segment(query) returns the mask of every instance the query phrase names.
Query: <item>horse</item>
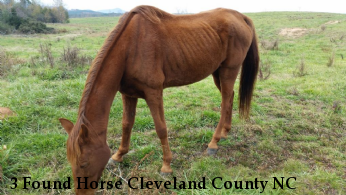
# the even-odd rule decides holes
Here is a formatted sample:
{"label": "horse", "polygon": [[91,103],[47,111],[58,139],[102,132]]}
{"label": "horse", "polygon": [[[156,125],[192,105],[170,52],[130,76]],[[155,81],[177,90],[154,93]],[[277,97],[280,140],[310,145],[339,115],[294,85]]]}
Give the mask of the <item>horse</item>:
{"label": "horse", "polygon": [[[67,147],[67,156],[72,168],[76,194],[92,194],[96,191],[90,187],[92,181],[98,182],[107,163],[122,162],[124,156],[129,150],[131,132],[134,123],[138,98],[143,98],[149,107],[154,123],[156,132],[160,140],[163,153],[163,164],[161,170],[162,175],[172,173],[171,163],[172,155],[168,141],[163,102],[163,89],[170,87],[176,87],[195,83],[211,75],[222,96],[221,107],[221,117],[207,149],[207,154],[212,155],[216,154],[218,141],[222,138],[226,138],[231,128],[232,112],[234,93],[234,83],[241,68],[239,92],[239,117],[248,118],[250,110],[250,106],[259,66],[259,57],[257,41],[254,25],[251,19],[235,10],[220,8],[195,14],[179,15],[173,15],[151,6],[138,6],[123,15],[114,29],[109,35],[104,44],[91,65],[80,102],[76,124],[62,118],[59,119],[61,124],[68,134]],[[123,108],[122,125],[122,137],[120,145],[116,153],[112,157],[107,141],[107,128],[110,110],[114,98],[118,90],[122,95]],[[76,189],[78,179],[81,189]]]}

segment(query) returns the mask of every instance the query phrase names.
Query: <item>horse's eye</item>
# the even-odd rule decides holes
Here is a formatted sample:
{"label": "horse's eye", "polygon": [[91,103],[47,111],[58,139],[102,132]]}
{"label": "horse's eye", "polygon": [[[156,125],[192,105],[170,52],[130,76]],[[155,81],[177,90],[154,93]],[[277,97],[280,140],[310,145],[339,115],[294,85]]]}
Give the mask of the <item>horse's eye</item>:
{"label": "horse's eye", "polygon": [[81,162],[80,168],[86,168],[89,164],[89,162],[83,162],[82,164]]}

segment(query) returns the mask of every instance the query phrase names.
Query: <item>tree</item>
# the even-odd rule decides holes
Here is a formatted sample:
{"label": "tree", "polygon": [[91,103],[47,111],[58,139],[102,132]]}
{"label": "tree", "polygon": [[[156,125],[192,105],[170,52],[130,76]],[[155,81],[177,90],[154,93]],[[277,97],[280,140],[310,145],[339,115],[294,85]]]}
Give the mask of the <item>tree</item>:
{"label": "tree", "polygon": [[67,11],[64,7],[64,5],[63,0],[53,0],[54,4],[53,12],[57,21],[58,22],[62,23],[67,22],[68,18],[68,14]]}
{"label": "tree", "polygon": [[26,8],[32,3],[28,0],[20,0],[20,5],[25,8]]}
{"label": "tree", "polygon": [[14,3],[15,5],[15,0],[1,0],[2,3],[3,1],[3,3],[6,7],[7,8],[13,7]]}
{"label": "tree", "polygon": [[51,31],[51,29],[46,27],[47,26],[41,22],[56,23],[61,23],[68,22],[68,13],[64,6],[63,0],[54,0],[54,7],[49,7],[41,6],[38,0],[0,0],[0,34],[6,33],[13,32],[13,29],[26,33],[45,33]]}

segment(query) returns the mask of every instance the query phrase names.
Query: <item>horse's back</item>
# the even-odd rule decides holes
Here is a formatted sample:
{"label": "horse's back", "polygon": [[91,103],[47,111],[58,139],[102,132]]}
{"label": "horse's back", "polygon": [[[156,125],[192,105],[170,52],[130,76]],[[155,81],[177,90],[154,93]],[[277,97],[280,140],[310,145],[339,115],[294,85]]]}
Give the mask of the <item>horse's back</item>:
{"label": "horse's back", "polygon": [[[245,16],[236,11],[225,9],[216,9],[211,11],[190,15],[176,16],[163,22],[163,28],[161,28],[161,44],[168,46],[161,49],[165,60],[163,66],[166,78],[165,83],[166,86],[173,86],[189,84],[200,80],[206,77],[218,69],[223,62],[228,58],[230,53],[235,54],[238,46],[247,51],[252,39],[252,34],[251,30],[244,19]],[[236,62],[237,67],[242,63]]]}
{"label": "horse's back", "polygon": [[[172,15],[152,7],[142,6],[134,9],[135,15],[128,26],[129,28],[125,34],[128,38],[126,43],[128,48],[128,63],[127,74],[148,86],[155,88],[158,86],[166,87],[186,85],[196,82],[203,79],[218,69],[228,55],[231,38],[237,42],[248,37],[250,29],[245,20],[243,15],[236,11],[225,9],[217,9],[197,14],[185,15]],[[243,45],[249,45],[250,41]]]}

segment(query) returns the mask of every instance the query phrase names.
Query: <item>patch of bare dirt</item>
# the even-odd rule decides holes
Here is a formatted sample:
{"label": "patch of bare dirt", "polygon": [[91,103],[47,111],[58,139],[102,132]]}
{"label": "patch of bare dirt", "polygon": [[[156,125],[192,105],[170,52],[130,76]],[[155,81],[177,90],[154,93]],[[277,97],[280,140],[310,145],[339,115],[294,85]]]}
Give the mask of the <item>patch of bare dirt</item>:
{"label": "patch of bare dirt", "polygon": [[284,28],[283,30],[282,28],[279,34],[279,35],[284,36],[295,38],[301,37],[302,36],[308,33],[309,30],[305,28]]}
{"label": "patch of bare dirt", "polygon": [[75,38],[80,36],[83,34],[77,34],[79,33],[75,34],[69,34],[58,36],[56,37],[61,39],[64,38]]}
{"label": "patch of bare dirt", "polygon": [[0,120],[3,119],[4,119],[8,117],[15,116],[16,114],[8,108],[4,107],[0,107]]}
{"label": "patch of bare dirt", "polygon": [[326,25],[331,25],[340,23],[340,21],[330,21],[326,23],[324,24]]}

